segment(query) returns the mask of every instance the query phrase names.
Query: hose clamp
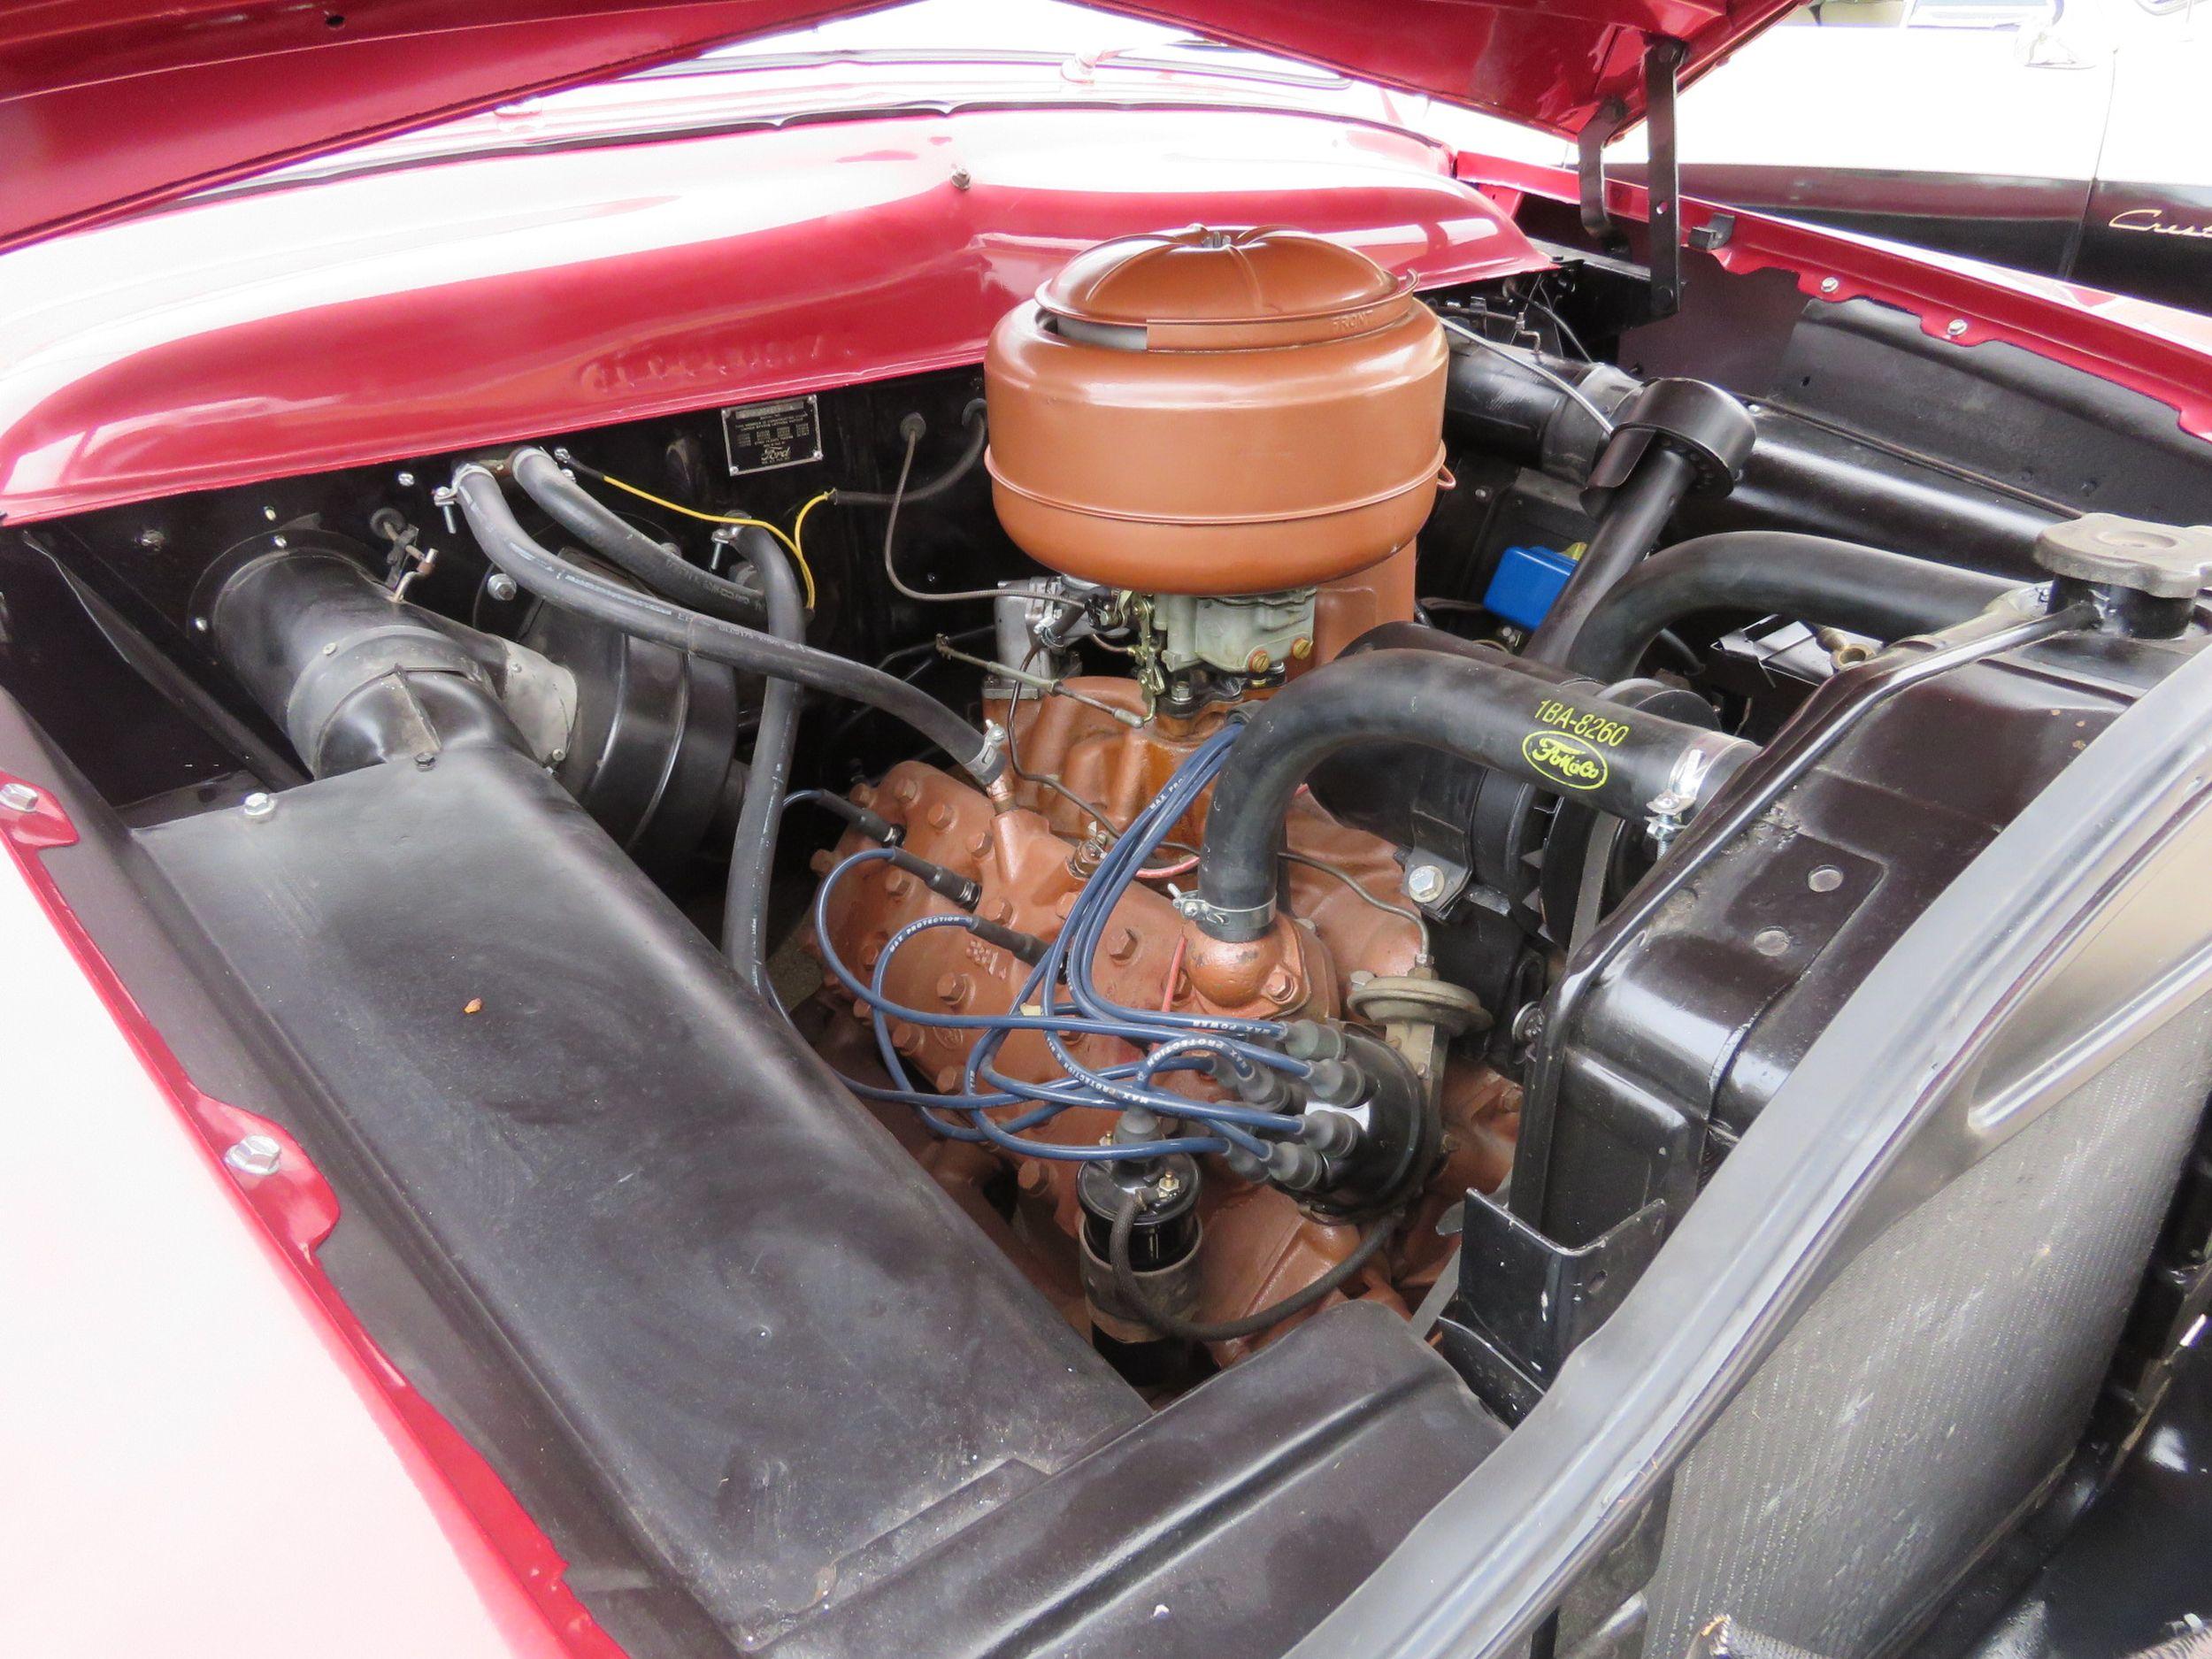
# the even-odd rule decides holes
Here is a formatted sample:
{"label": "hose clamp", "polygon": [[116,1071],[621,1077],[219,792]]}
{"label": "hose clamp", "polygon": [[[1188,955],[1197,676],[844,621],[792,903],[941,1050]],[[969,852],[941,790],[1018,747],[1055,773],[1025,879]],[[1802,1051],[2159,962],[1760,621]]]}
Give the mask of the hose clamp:
{"label": "hose clamp", "polygon": [[1256,939],[1267,933],[1276,918],[1276,907],[1272,899],[1247,907],[1222,907],[1212,904],[1194,892],[1179,896],[1174,902],[1179,913],[1213,938],[1233,941]]}
{"label": "hose clamp", "polygon": [[1716,756],[1701,747],[1693,747],[1683,751],[1672,767],[1666,787],[1645,804],[1648,815],[1645,826],[1656,852],[1663,854],[1697,806],[1710,773]]}

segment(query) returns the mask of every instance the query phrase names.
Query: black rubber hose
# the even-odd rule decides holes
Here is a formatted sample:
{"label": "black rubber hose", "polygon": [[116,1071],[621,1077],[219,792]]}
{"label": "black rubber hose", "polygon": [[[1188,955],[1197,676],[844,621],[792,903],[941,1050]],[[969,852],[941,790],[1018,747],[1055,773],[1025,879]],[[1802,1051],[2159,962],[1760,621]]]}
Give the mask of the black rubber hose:
{"label": "black rubber hose", "polygon": [[1696,463],[1676,449],[1655,443],[1603,508],[1586,549],[1523,653],[1534,663],[1567,663],[1588,614],[1659,542],[1668,521],[1696,481]]}
{"label": "black rubber hose", "polygon": [[1634,674],[1644,652],[1662,631],[1695,614],[1717,611],[1774,612],[1818,626],[1834,626],[1886,641],[1951,626],[1971,617],[2020,584],[2004,579],[1821,536],[1747,529],[1695,538],[1654,554],[1604,594],[1585,619],[1567,661],[1571,669],[1608,684]]}
{"label": "black rubber hose", "polygon": [[1109,1263],[1116,1288],[1128,1310],[1147,1325],[1165,1335],[1198,1342],[1225,1341],[1258,1333],[1317,1303],[1351,1280],[1384,1246],[1401,1217],[1395,1210],[1374,1221],[1350,1254],[1311,1283],[1265,1308],[1234,1320],[1194,1322],[1151,1305],[1130,1261],[1130,1244],[1141,1200],[1132,1192],[1119,1202],[1110,1229],[1108,1246]]}
{"label": "black rubber hose", "polygon": [[[723,945],[726,956],[771,1008],[780,1006],[768,972],[768,906],[780,823],[789,781],[803,689],[793,680],[777,678],[766,680],[742,804],[734,834],[725,901]],[[768,631],[780,639],[803,644],[806,613],[797,578],[787,557],[768,533],[756,526],[740,529],[733,544],[758,576],[765,599]]]}
{"label": "black rubber hose", "polygon": [[1320,762],[1354,746],[1404,743],[1451,754],[1636,824],[1644,820],[1657,797],[1694,791],[1678,808],[1684,818],[1757,750],[1747,741],[1576,692],[1502,661],[1444,651],[1400,649],[1372,651],[1328,664],[1291,682],[1262,707],[1234,746],[1216,785],[1199,871],[1194,920],[1210,937],[1233,942],[1258,938],[1271,925],[1282,825],[1295,790]]}
{"label": "black rubber hose", "polygon": [[539,598],[617,628],[743,670],[869,704],[899,718],[945,751],[987,788],[1004,769],[1004,758],[972,723],[915,687],[872,667],[619,587],[549,552],[522,530],[506,503],[497,480],[482,465],[466,462],[455,472],[452,488],[475,536],[490,561]]}
{"label": "black rubber hose", "polygon": [[531,445],[514,451],[509,468],[525,494],[569,534],[659,595],[715,617],[749,625],[760,622],[765,610],[760,597],[731,581],[691,564],[679,551],[644,534],[586,491],[545,450]]}
{"label": "black rubber hose", "polygon": [[962,424],[973,427],[967,446],[948,469],[934,479],[899,492],[868,492],[839,488],[831,492],[833,501],[840,504],[888,506],[895,500],[910,506],[941,495],[969,475],[981,460],[987,442],[987,429],[983,419],[986,405],[982,399],[973,399],[964,408]]}

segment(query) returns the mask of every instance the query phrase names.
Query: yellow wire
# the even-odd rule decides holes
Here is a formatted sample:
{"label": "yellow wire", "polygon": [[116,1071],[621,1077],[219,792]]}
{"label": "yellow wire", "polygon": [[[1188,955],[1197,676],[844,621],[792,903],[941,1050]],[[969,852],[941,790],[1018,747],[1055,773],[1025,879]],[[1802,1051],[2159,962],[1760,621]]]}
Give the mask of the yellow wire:
{"label": "yellow wire", "polygon": [[[806,609],[810,611],[816,608],[816,586],[812,573],[795,536],[797,525],[793,534],[787,534],[772,523],[749,518],[718,515],[701,511],[656,495],[603,472],[597,475],[607,484],[661,508],[699,521],[743,527],[758,527],[771,534],[792,554],[803,580]],[[818,496],[801,509],[800,520],[802,524],[807,510],[827,496]]]}

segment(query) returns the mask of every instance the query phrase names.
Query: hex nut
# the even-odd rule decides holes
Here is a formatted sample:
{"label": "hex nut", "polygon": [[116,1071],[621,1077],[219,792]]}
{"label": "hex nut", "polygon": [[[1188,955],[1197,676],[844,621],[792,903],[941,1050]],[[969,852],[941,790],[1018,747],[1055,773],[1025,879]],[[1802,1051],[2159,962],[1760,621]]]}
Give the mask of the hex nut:
{"label": "hex nut", "polygon": [[281,1164],[282,1148],[273,1136],[257,1133],[245,1136],[227,1149],[224,1159],[227,1165],[238,1173],[260,1178],[274,1174]]}
{"label": "hex nut", "polygon": [[1441,897],[1447,886],[1446,875],[1439,866],[1427,864],[1417,864],[1408,869],[1404,880],[1405,892],[1418,903],[1430,903]]}

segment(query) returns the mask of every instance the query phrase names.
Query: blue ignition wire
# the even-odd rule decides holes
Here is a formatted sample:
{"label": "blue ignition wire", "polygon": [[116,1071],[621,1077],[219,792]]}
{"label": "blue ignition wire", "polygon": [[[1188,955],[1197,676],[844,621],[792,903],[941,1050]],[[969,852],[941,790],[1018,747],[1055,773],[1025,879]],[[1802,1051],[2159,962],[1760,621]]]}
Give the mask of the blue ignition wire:
{"label": "blue ignition wire", "polygon": [[[836,880],[855,864],[882,859],[890,849],[865,849],[845,860],[826,878],[817,904],[817,924],[825,960],[848,988],[870,1006],[880,1057],[897,1088],[857,1085],[864,1094],[913,1106],[934,1131],[955,1140],[991,1142],[1024,1155],[1074,1162],[1156,1157],[1185,1152],[1199,1155],[1226,1151],[1232,1143],[1224,1136],[1173,1137],[1110,1147],[1070,1147],[1018,1138],[1017,1132],[1049,1119],[1072,1104],[1094,1104],[1114,1108],[1118,1103],[1074,1088],[1002,1079],[1014,1092],[1001,1095],[935,1095],[916,1089],[891,1037],[886,1012],[910,1018],[919,1012],[893,1002],[881,993],[884,976],[896,949],[926,928],[941,926],[975,926],[972,916],[947,913],[921,918],[902,928],[879,956],[872,985],[862,985],[827,944],[826,901]],[[996,1031],[1040,1026],[1046,1022],[1025,1016],[986,1016],[969,1020],[934,1016],[926,1023],[979,1026]],[[1002,1125],[984,1113],[986,1105],[1015,1103],[1024,1098],[1040,1104]],[[1175,1103],[1181,1116],[1200,1118],[1210,1111],[1242,1110],[1163,1095]],[[936,1115],[939,1109],[970,1112],[972,1127],[949,1123]],[[1134,1073],[1134,1064],[1109,1069],[1123,1076]],[[1240,1132],[1235,1132],[1240,1144],[1253,1139]]]}
{"label": "blue ignition wire", "polygon": [[[1079,895],[1064,927],[1017,995],[1016,1008],[1038,1007],[1037,1014],[944,1015],[894,1003],[882,992],[887,969],[898,949],[928,926],[976,925],[964,914],[936,914],[909,924],[887,942],[865,987],[828,946],[827,907],[833,887],[856,865],[890,857],[890,848],[864,849],[831,871],[817,897],[815,918],[825,960],[845,987],[869,1006],[880,1055],[898,1089],[855,1084],[867,1096],[912,1105],[937,1133],[964,1141],[987,1141],[1022,1154],[1087,1162],[1154,1157],[1172,1151],[1224,1151],[1231,1142],[1263,1156],[1266,1148],[1251,1131],[1295,1133],[1295,1121],[1263,1109],[1196,1101],[1148,1087],[1161,1072],[1199,1066],[1198,1052],[1218,1056],[1248,1077],[1258,1064],[1303,1075],[1310,1067],[1240,1038],[1279,1038],[1285,1029],[1280,1023],[1127,1009],[1098,994],[1089,972],[1110,914],[1144,864],[1218,770],[1240,728],[1230,725],[1192,753],[1112,849]],[[1139,1106],[1214,1126],[1219,1133],[1097,1148],[1068,1147],[1017,1138],[1017,1133],[1079,1103],[1118,1110]],[[981,1031],[968,1056],[961,1094],[930,1094],[915,1088],[893,1043],[887,1016],[892,1014],[918,1025]],[[1003,1076],[989,1062],[1008,1034],[1038,1029],[1069,1075],[1062,1083],[1037,1084]],[[1093,1071],[1075,1060],[1064,1038],[1094,1031],[1156,1048],[1141,1061]],[[1033,1109],[1002,1123],[989,1118],[986,1108],[1033,1101]],[[1064,974],[1079,1007],[1063,1011],[1056,1005],[1054,985]],[[941,1110],[968,1113],[972,1127],[950,1123],[935,1115]],[[979,1090],[979,1078],[996,1088]]]}

